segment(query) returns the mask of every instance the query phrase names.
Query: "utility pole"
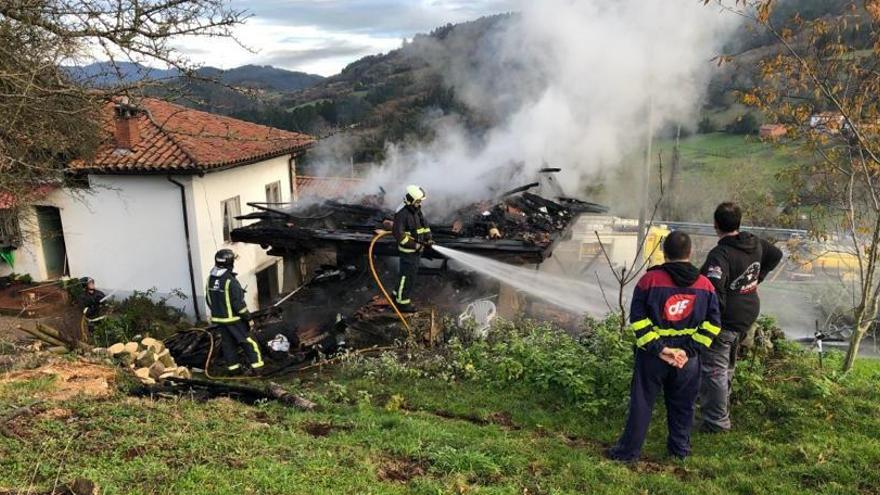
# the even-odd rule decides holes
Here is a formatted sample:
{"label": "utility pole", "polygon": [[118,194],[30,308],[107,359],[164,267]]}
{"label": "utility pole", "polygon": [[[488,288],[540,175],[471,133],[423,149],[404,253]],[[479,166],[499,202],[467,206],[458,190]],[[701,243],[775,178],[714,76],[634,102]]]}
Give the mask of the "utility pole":
{"label": "utility pole", "polygon": [[[641,206],[639,216],[638,233],[637,258],[642,255],[648,228],[648,209],[650,201],[650,182],[652,153],[653,131],[653,97],[651,94],[648,101],[647,136],[645,160],[641,176]],[[640,260],[636,259],[637,264]]]}

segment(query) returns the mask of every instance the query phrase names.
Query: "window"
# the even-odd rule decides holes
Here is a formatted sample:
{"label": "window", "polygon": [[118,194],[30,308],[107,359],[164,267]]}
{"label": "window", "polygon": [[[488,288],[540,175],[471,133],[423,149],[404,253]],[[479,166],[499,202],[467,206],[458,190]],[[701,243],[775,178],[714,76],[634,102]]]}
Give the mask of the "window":
{"label": "window", "polygon": [[267,203],[282,203],[281,188],[281,181],[276,181],[265,186],[266,194],[266,199]]}
{"label": "window", "polygon": [[231,242],[231,231],[241,226],[241,221],[235,218],[241,215],[240,210],[240,197],[237,196],[226,200],[221,203],[221,208],[223,216],[223,240],[226,242]]}

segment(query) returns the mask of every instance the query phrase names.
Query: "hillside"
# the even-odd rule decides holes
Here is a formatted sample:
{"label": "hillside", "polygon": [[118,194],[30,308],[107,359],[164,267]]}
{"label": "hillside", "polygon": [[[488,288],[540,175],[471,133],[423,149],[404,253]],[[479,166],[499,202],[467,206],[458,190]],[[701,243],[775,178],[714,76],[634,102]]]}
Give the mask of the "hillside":
{"label": "hillside", "polygon": [[272,108],[253,107],[233,112],[234,116],[283,128],[321,135],[346,129],[358,139],[353,155],[356,162],[381,159],[385,142],[401,141],[410,138],[429,139],[431,135],[429,120],[453,113],[459,115],[476,131],[487,128],[491,121],[487,116],[478,114],[456,97],[457,88],[444,79],[444,75],[452,67],[479,66],[481,49],[515,16],[506,14],[481,18],[470,22],[440,27],[428,34],[418,35],[398,49],[385,54],[367,56],[350,64],[339,73],[303,90],[286,95]]}
{"label": "hillside", "polygon": [[[492,59],[481,52],[490,53],[495,36],[516,19],[517,13],[486,17],[470,22],[439,27],[428,34],[418,35],[410,42],[391,52],[364,57],[350,64],[339,73],[303,90],[283,95],[271,105],[254,105],[232,109],[233,116],[286,129],[325,135],[343,132],[350,137],[344,155],[336,158],[346,163],[350,156],[356,163],[382,160],[386,143],[430,139],[433,135],[431,123],[451,114],[459,116],[476,134],[494,125],[493,116],[478,112],[466,104],[452,74],[463,68],[477,73],[492,69]],[[736,104],[736,92],[751,87],[756,79],[758,61],[780,49],[771,35],[743,27],[732,38],[724,53],[739,53],[735,60],[721,68],[710,83],[705,111],[720,126],[742,115],[743,109]],[[848,0],[792,0],[780,4],[774,12],[774,22],[784,26],[797,9],[805,19],[848,14]],[[691,132],[697,131],[697,122],[684,122]]]}
{"label": "hillside", "polygon": [[[228,115],[252,109],[276,108],[278,100],[284,95],[305,89],[325,81],[323,76],[273,67],[250,64],[226,70],[208,66],[197,69],[195,78],[182,77],[177,69],[160,69],[130,62],[118,62],[114,65],[108,62],[97,62],[88,65],[65,67],[71,76],[86,85],[96,87],[107,87],[145,83],[144,91],[148,95],[169,99],[181,104],[202,110]],[[249,119],[261,123],[267,123],[265,119]]]}

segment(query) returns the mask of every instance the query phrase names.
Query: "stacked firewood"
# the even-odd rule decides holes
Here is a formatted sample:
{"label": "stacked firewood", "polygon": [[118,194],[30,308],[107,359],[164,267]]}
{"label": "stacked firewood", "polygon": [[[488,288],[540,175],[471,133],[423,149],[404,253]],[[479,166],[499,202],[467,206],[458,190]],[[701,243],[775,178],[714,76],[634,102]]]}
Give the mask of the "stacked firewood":
{"label": "stacked firewood", "polygon": [[131,369],[140,382],[146,385],[151,385],[169,378],[191,378],[191,371],[184,366],[178,366],[171,354],[161,341],[147,337],[138,342],[117,343],[107,348],[109,356],[125,367]]}

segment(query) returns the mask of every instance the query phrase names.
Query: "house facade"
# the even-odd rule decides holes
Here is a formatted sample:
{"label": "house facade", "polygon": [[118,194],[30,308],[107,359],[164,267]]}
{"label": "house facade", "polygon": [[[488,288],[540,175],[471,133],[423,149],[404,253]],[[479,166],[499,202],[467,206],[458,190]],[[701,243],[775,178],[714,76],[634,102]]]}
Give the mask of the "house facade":
{"label": "house facade", "polygon": [[155,290],[155,297],[167,298],[170,304],[184,309],[193,319],[206,319],[205,284],[216,250],[229,247],[237,254],[236,269],[252,310],[268,303],[281,289],[285,272],[282,259],[267,255],[261,246],[231,242],[229,232],[248,221],[235,218],[256,210],[248,203],[282,203],[292,201],[296,184],[295,161],[314,141],[311,137],[190,109],[156,99],[146,99],[136,104],[108,104],[105,127],[108,137],[93,159],[71,163],[70,170],[79,179],[77,186],[53,189],[18,211],[19,245],[15,247],[13,266],[0,260],[0,272],[28,273],[36,281],[54,280],[65,275],[93,277],[101,290],[121,298],[136,290]]}

